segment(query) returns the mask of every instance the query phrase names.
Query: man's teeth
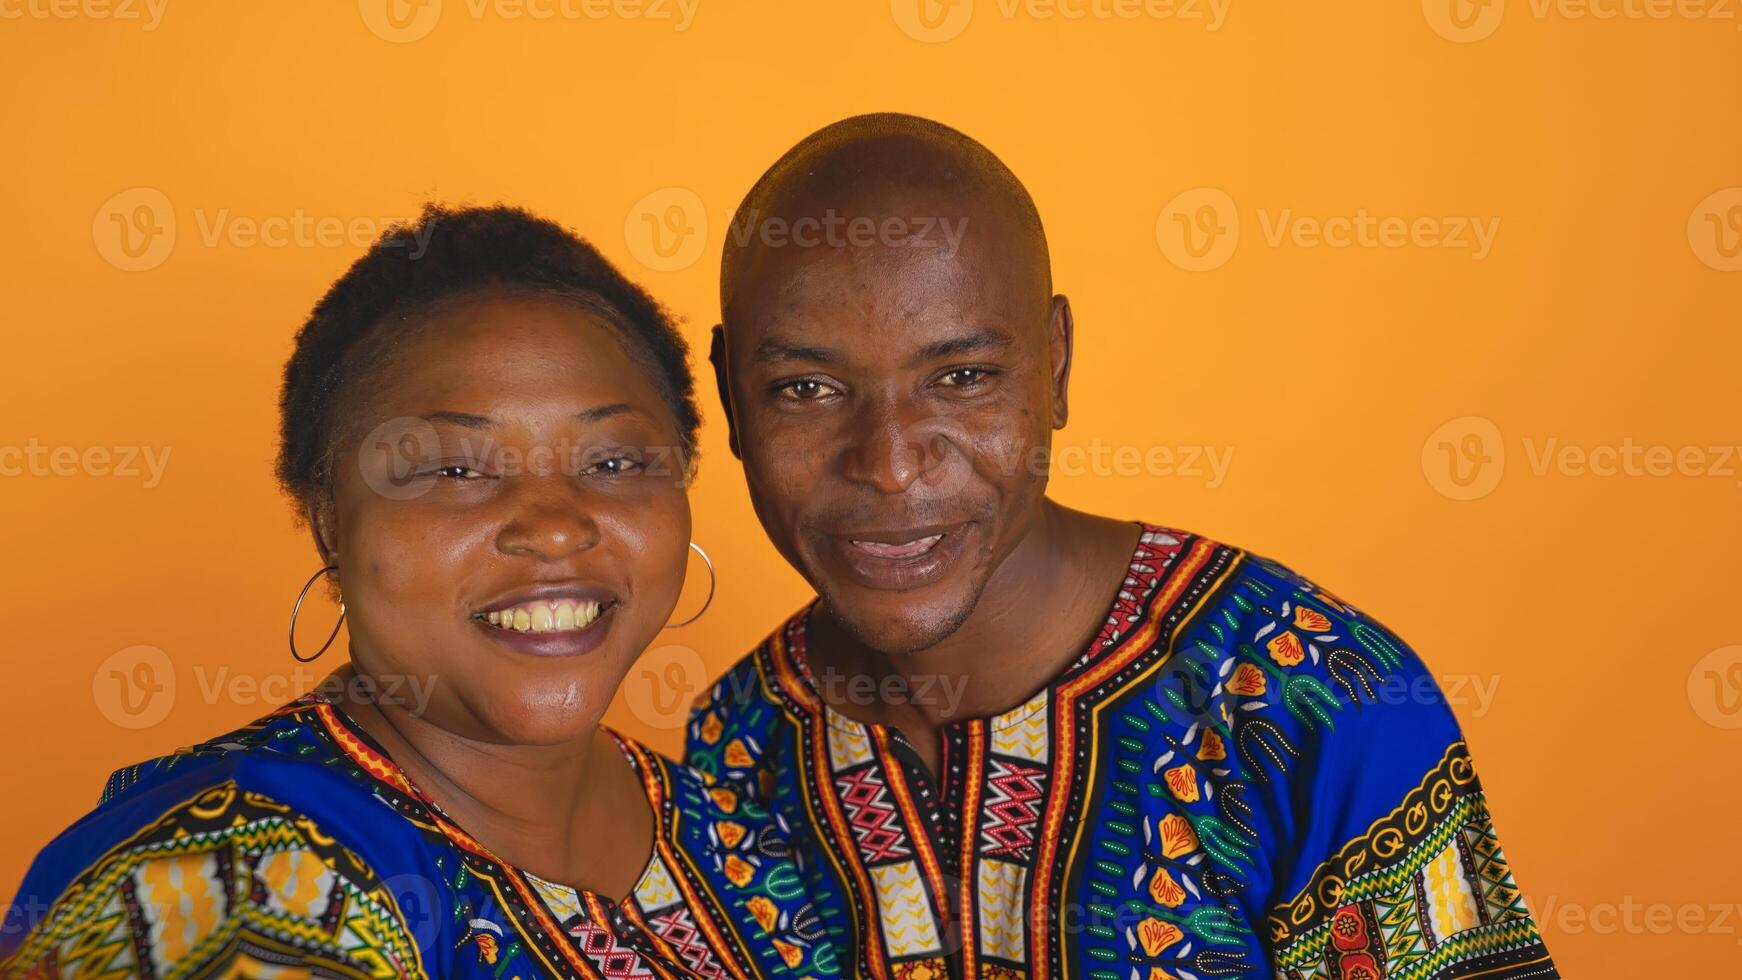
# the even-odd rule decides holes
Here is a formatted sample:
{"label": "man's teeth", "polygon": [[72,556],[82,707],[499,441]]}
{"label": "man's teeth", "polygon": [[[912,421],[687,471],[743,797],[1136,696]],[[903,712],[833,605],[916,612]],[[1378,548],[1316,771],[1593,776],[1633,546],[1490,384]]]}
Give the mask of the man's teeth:
{"label": "man's teeth", "polygon": [[898,544],[853,540],[853,546],[873,556],[887,558],[910,558],[927,552],[941,540],[944,534],[939,533],[905,543]]}
{"label": "man's teeth", "polygon": [[482,618],[491,625],[520,632],[548,632],[584,629],[597,619],[602,607],[598,602],[561,599],[535,601],[483,614]]}

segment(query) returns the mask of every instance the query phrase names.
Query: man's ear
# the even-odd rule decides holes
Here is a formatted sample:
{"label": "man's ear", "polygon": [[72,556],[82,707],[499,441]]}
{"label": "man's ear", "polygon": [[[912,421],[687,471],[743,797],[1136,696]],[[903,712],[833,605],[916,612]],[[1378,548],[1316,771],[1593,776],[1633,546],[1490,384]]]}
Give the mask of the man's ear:
{"label": "man's ear", "polygon": [[735,458],[742,459],[739,438],[734,416],[728,374],[728,363],[723,325],[717,324],[712,329],[709,358],[714,370],[718,394],[728,428],[728,439],[730,449]]}
{"label": "man's ear", "polygon": [[1053,401],[1052,427],[1061,430],[1068,420],[1068,390],[1074,343],[1074,321],[1068,298],[1061,294],[1053,296],[1048,329],[1048,339]]}

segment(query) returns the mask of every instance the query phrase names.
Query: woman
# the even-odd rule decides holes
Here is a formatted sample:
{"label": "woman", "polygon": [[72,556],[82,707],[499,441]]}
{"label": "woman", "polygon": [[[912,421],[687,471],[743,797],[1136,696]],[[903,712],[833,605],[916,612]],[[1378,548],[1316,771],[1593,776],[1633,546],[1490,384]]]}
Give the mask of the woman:
{"label": "woman", "polygon": [[836,961],[781,831],[763,812],[599,724],[628,667],[668,622],[684,579],[691,529],[686,487],[697,420],[684,343],[662,310],[581,239],[516,209],[429,210],[419,225],[390,232],[332,288],[299,334],[282,385],[279,478],[310,525],[323,573],[349,625],[351,662],[314,693],[235,733],[115,774],[97,808],[42,851],[25,881],[13,915],[48,908],[0,937],[0,975],[463,977],[832,976]]}

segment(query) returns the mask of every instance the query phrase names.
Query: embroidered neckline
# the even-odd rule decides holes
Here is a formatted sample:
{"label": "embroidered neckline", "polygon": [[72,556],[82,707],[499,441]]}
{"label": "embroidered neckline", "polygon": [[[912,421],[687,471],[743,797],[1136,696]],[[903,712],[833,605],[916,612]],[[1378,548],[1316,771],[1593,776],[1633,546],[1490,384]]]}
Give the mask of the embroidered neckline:
{"label": "embroidered neckline", "polygon": [[[1056,688],[1131,635],[1124,628],[1142,620],[1165,574],[1150,564],[1152,538],[1157,535],[1172,537],[1180,533],[1142,521],[1133,521],[1140,531],[1112,604],[1104,614],[1096,635],[1077,658],[1021,703],[995,715],[957,719],[942,726],[942,730],[967,730],[983,724],[988,731],[1001,732],[1020,725],[1046,709]],[[894,732],[888,725],[860,721],[843,714],[822,698],[809,664],[807,637],[811,617],[822,601],[818,596],[790,618],[782,629],[786,642],[780,645],[793,672],[817,706],[818,714],[830,729],[849,735],[875,731]],[[1128,614],[1125,622],[1120,621],[1121,612]]]}
{"label": "embroidered neckline", "polygon": [[[404,795],[434,818],[421,821],[457,849],[476,855],[508,873],[526,880],[536,894],[538,883],[571,894],[582,909],[590,897],[609,909],[627,907],[647,882],[659,873],[659,845],[674,843],[660,800],[649,790],[650,762],[636,744],[604,723],[598,727],[609,736],[631,766],[654,821],[653,838],[648,860],[624,899],[615,899],[604,894],[551,881],[507,862],[462,827],[413,781],[378,741],[333,701],[315,693],[293,702],[293,707],[313,706],[318,717],[334,735],[341,730],[358,744],[352,745],[335,736],[333,743],[349,760],[357,764],[364,780],[384,785]],[[559,928],[556,933],[567,935]]]}

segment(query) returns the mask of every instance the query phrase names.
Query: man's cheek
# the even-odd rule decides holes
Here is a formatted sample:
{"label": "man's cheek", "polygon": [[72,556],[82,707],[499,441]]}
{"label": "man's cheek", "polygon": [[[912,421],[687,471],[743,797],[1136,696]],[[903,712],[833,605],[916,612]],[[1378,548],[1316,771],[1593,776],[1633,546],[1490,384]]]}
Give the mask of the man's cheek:
{"label": "man's cheek", "polygon": [[984,480],[997,483],[1020,481],[1045,473],[1047,449],[1044,443],[1037,444],[1026,437],[1024,433],[1008,428],[982,430],[971,445],[974,467]]}
{"label": "man's cheek", "polygon": [[823,466],[824,454],[811,440],[795,435],[783,437],[779,435],[763,440],[760,445],[746,447],[754,469],[759,475],[759,482],[769,490],[785,497],[800,495],[808,491],[819,479]]}

